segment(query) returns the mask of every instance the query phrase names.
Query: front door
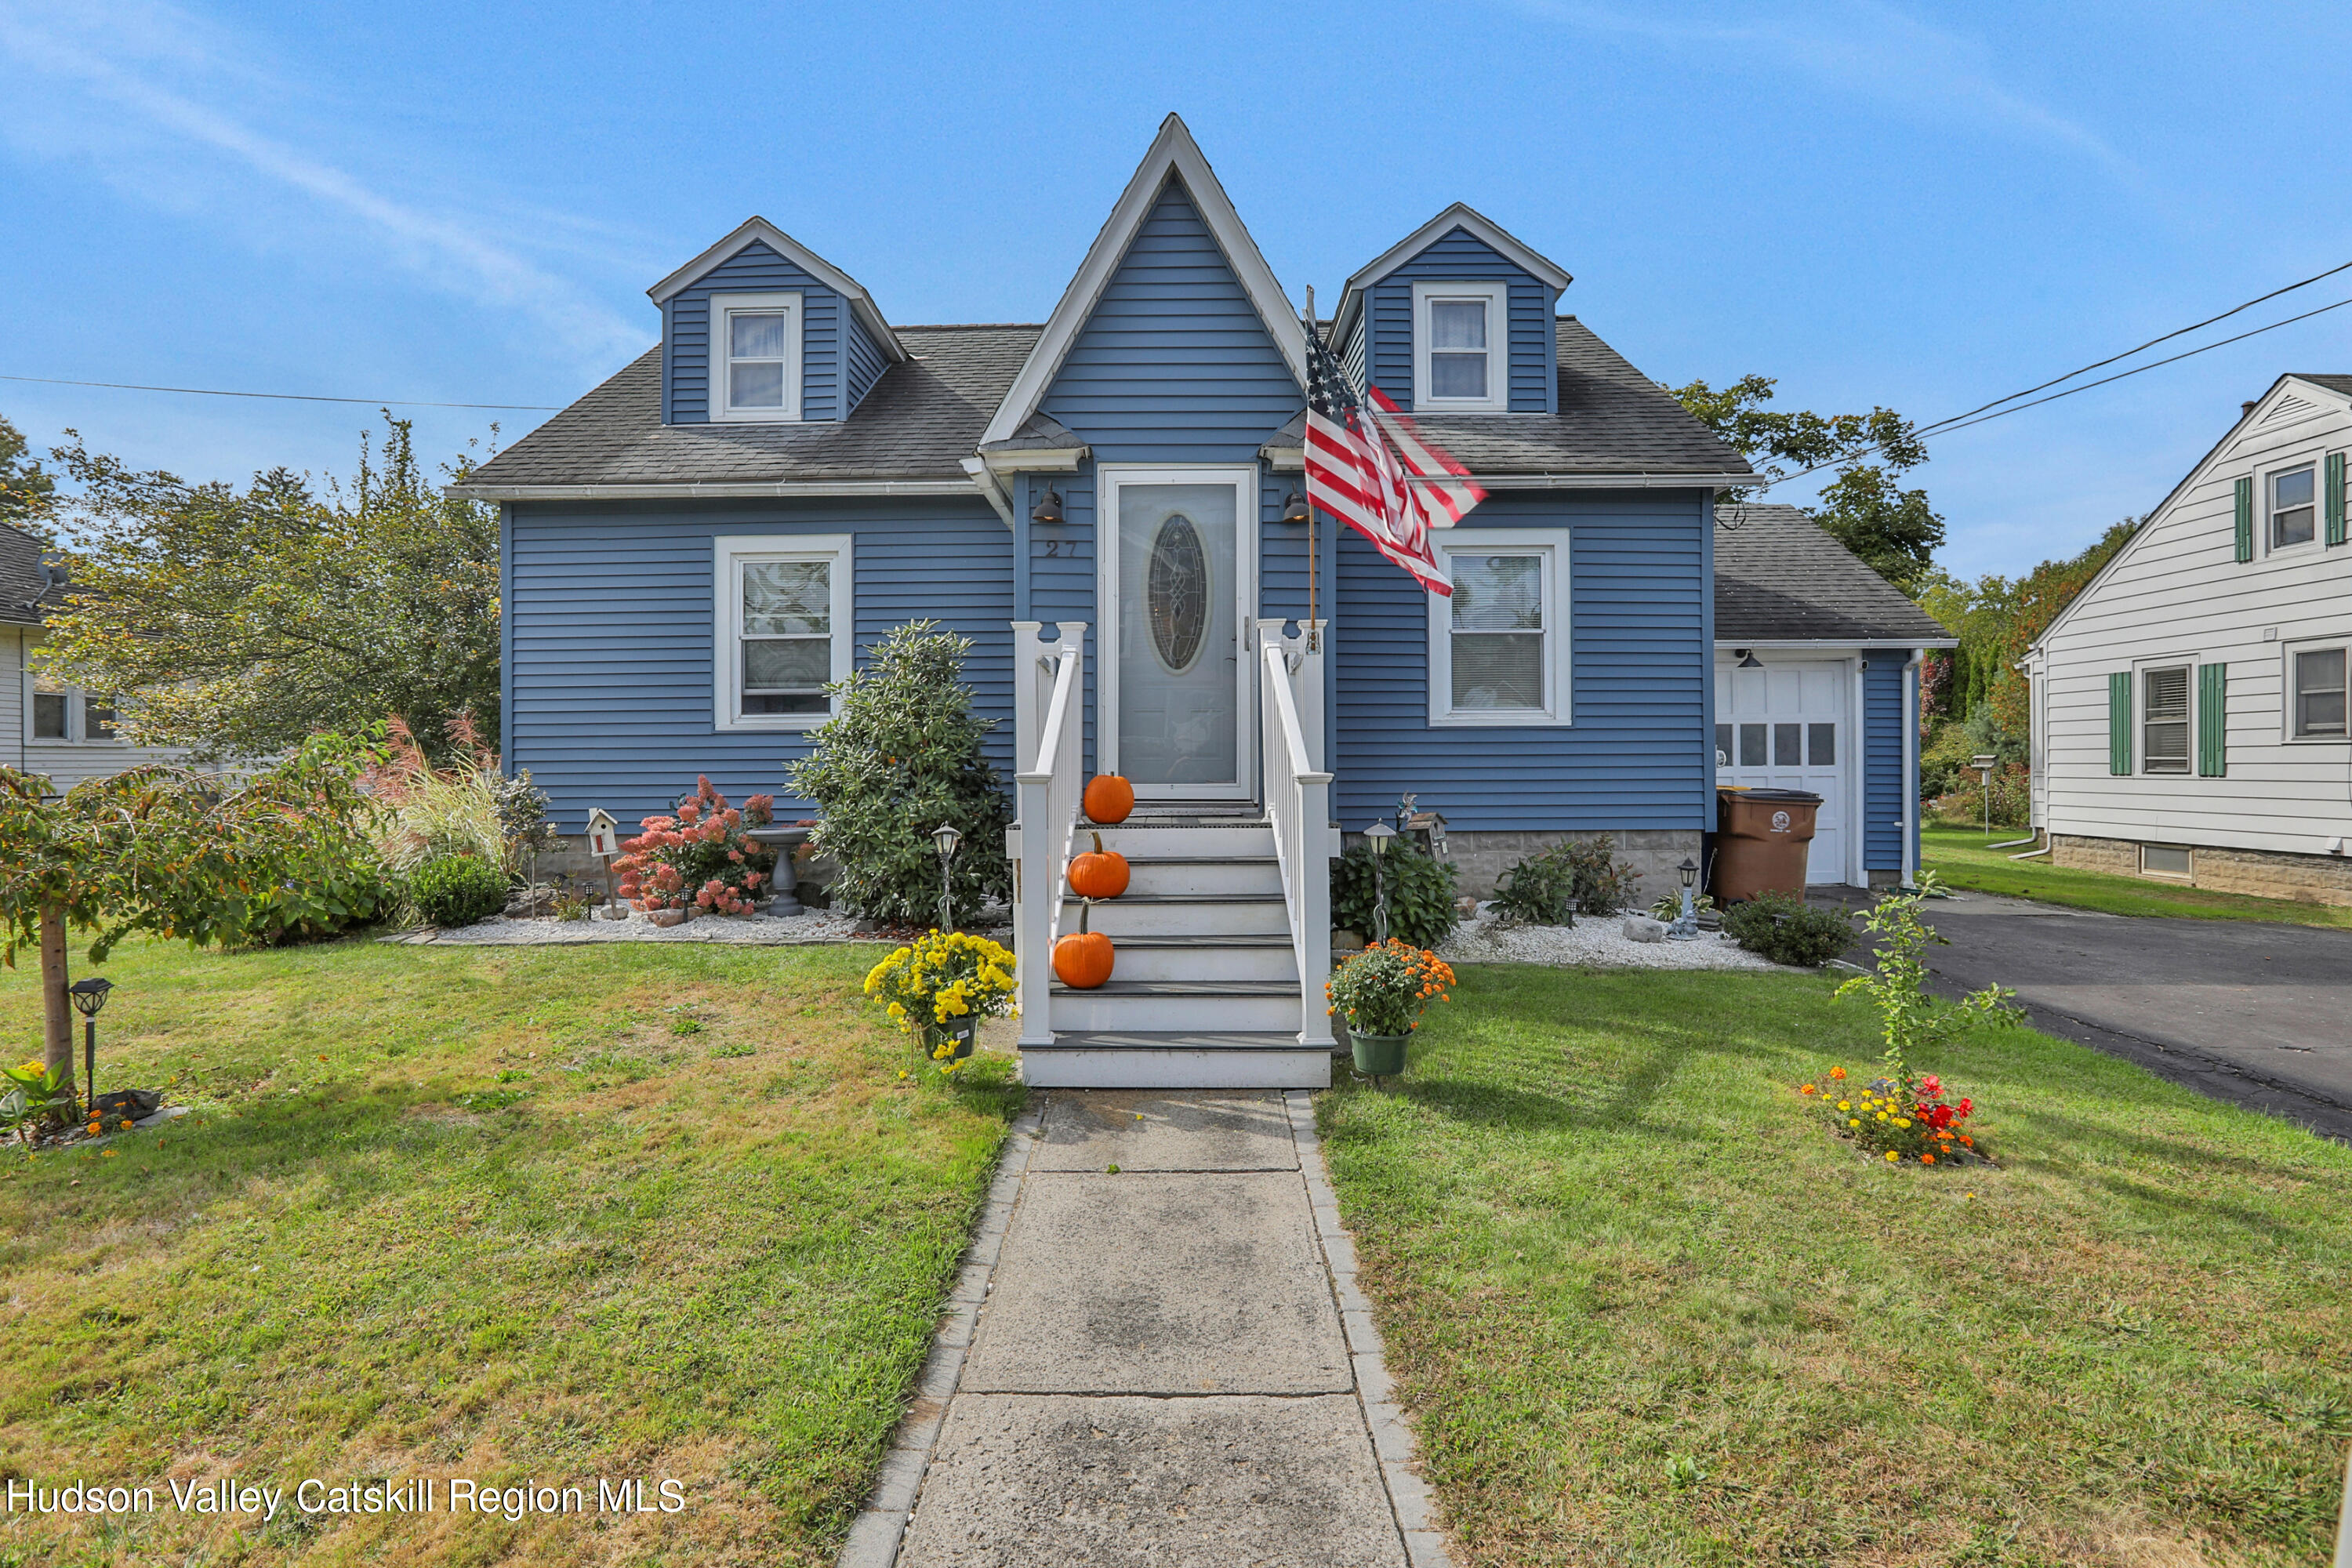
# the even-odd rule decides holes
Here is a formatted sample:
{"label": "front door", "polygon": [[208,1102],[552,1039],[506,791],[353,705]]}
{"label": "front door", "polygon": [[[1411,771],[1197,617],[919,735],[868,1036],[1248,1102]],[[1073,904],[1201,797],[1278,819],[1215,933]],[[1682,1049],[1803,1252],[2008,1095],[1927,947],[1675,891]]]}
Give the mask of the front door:
{"label": "front door", "polygon": [[1110,656],[1104,660],[1099,747],[1107,770],[1123,773],[1144,799],[1247,800],[1255,796],[1253,673],[1244,638],[1252,619],[1255,572],[1255,471],[1244,469],[1106,469],[1100,470],[1101,600]]}
{"label": "front door", "polygon": [[1804,790],[1822,796],[1807,858],[1807,882],[1835,885],[1848,879],[1852,717],[1850,698],[1853,666],[1844,660],[1774,663],[1755,669],[1718,666],[1716,737],[1718,782],[1747,786]]}

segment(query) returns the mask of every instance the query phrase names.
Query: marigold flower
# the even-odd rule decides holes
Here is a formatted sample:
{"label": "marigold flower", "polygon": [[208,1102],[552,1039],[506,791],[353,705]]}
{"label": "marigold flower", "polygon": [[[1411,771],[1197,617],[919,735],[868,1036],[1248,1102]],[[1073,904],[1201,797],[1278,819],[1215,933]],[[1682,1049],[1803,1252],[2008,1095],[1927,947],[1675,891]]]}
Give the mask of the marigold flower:
{"label": "marigold flower", "polygon": [[1937,1162],[1934,1154],[1924,1152],[1919,1156],[1922,1163],[1931,1165]]}
{"label": "marigold flower", "polygon": [[1850,1128],[1858,1128],[1862,1125],[1860,1120],[1858,1119],[1849,1119],[1848,1124]]}
{"label": "marigold flower", "polygon": [[1810,1096],[1816,1092],[1815,1086],[1810,1082],[1801,1086],[1800,1094]]}
{"label": "marigold flower", "polygon": [[1847,1077],[1845,1069],[1842,1067],[1833,1067],[1831,1071],[1830,1076],[1832,1079],[1842,1080]]}

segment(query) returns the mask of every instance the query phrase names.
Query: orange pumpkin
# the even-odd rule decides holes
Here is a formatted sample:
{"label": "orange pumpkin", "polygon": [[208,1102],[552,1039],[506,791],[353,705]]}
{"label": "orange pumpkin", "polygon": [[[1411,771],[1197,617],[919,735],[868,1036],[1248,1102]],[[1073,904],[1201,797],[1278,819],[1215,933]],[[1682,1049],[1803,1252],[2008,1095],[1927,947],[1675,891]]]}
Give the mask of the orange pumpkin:
{"label": "orange pumpkin", "polygon": [[1088,819],[1098,824],[1114,825],[1125,820],[1132,811],[1136,798],[1132,785],[1125,777],[1116,774],[1097,775],[1086,785],[1081,803]]}
{"label": "orange pumpkin", "polygon": [[1115,898],[1127,889],[1130,877],[1129,864],[1119,852],[1104,850],[1099,832],[1092,836],[1094,850],[1074,857],[1069,865],[1068,879],[1072,889],[1082,898],[1090,900]]}
{"label": "orange pumpkin", "polygon": [[1108,935],[1087,931],[1087,916],[1091,900],[1082,903],[1078,931],[1062,936],[1053,948],[1053,966],[1057,977],[1073,989],[1091,989],[1102,985],[1112,974],[1115,960],[1113,945]]}

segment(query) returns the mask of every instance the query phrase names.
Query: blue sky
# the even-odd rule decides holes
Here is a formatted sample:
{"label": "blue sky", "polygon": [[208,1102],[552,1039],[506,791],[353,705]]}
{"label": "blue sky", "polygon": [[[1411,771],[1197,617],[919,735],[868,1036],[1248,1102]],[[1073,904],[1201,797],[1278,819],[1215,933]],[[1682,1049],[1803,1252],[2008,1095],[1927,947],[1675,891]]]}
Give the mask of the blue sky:
{"label": "blue sky", "polygon": [[[1420,5],[657,6],[617,4],[289,6],[0,0],[0,373],[365,396],[560,405],[654,341],[657,319],[642,290],[751,213],[763,214],[864,281],[894,321],[1037,321],[1048,310],[1164,112],[1183,113],[1285,285],[1333,298],[1344,276],[1453,199],[1468,200],[1576,275],[1563,302],[1655,378],[1778,376],[1782,405],[1949,415],[2352,257],[2340,77],[2319,47],[2341,16],[2315,5],[2059,5],[1730,6],[1528,0]],[[1949,521],[1954,571],[2013,573],[2153,505],[2280,370],[2352,371],[2352,309],[1939,442],[1920,478]],[[275,465],[347,473],[368,410],[0,384],[0,407],[44,446],[68,426],[131,463],[210,478]],[[544,416],[414,410],[425,450],[451,454],[502,418],[509,439]],[[2250,325],[2352,294],[2336,279],[2243,317]]]}

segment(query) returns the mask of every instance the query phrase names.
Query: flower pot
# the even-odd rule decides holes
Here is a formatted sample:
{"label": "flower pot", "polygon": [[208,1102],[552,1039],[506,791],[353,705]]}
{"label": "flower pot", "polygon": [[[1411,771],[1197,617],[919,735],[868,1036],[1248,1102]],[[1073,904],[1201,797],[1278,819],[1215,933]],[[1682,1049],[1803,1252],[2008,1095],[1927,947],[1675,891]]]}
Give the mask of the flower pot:
{"label": "flower pot", "polygon": [[[977,1031],[977,1019],[964,1018],[953,1024],[931,1026],[924,1030],[921,1039],[925,1058],[944,1063],[963,1061],[974,1052]],[[951,1042],[953,1048],[946,1058],[935,1055],[942,1042]]]}
{"label": "flower pot", "polygon": [[1351,1030],[1353,1058],[1357,1070],[1370,1076],[1389,1076],[1401,1073],[1405,1066],[1410,1035],[1372,1035]]}

